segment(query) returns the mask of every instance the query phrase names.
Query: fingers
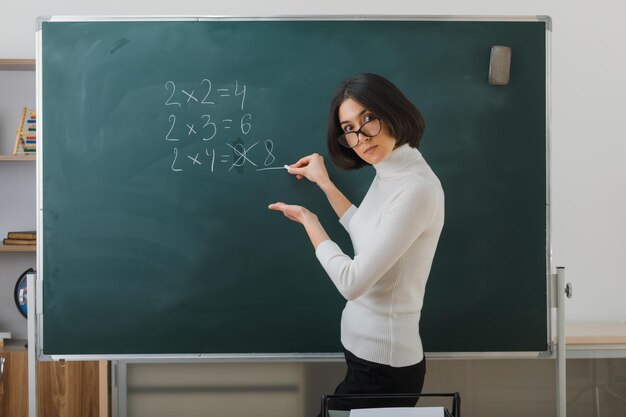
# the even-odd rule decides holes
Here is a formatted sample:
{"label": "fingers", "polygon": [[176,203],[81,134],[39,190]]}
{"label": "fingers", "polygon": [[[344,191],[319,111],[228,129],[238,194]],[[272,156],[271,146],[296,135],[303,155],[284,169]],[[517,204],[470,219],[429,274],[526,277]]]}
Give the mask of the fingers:
{"label": "fingers", "polygon": [[292,167],[288,169],[288,173],[294,175],[299,179],[301,179],[305,177],[308,171],[307,167],[300,168],[296,168]]}
{"label": "fingers", "polygon": [[272,210],[280,211],[282,212],[284,216],[293,221],[300,222],[300,221],[293,210],[296,206],[291,206],[286,204],[282,202],[278,202],[269,205],[268,208]]}
{"label": "fingers", "polygon": [[297,161],[296,163],[289,165],[288,172],[290,174],[295,175],[298,180],[305,178],[315,183],[321,177],[327,176],[322,156],[316,153],[304,157]]}
{"label": "fingers", "polygon": [[304,157],[299,160],[294,164],[291,167],[298,168],[308,165],[312,157],[316,155],[317,154],[313,154]]}
{"label": "fingers", "polygon": [[282,202],[275,202],[277,203],[270,204],[268,207],[268,209],[272,210],[283,211],[284,207],[285,209],[286,204]]}
{"label": "fingers", "polygon": [[[304,178],[306,176],[302,174],[303,170],[296,168],[290,168],[288,171],[289,174],[291,174],[295,175],[298,180],[300,180]],[[297,170],[299,171],[296,171]]]}
{"label": "fingers", "polygon": [[287,214],[292,212],[298,207],[286,204],[282,202],[277,202],[275,203],[268,205],[268,209],[272,210],[281,211],[287,216]]}
{"label": "fingers", "polygon": [[323,160],[323,157],[317,153],[312,154],[304,157],[299,160],[294,164],[290,165],[295,168],[301,168],[306,166],[310,164],[312,159],[317,158],[319,158]]}
{"label": "fingers", "polygon": [[321,157],[316,153],[304,157],[299,160],[295,163],[290,165],[288,171],[290,174],[294,174],[302,176],[306,176],[306,170],[310,167],[311,163],[314,158]]}

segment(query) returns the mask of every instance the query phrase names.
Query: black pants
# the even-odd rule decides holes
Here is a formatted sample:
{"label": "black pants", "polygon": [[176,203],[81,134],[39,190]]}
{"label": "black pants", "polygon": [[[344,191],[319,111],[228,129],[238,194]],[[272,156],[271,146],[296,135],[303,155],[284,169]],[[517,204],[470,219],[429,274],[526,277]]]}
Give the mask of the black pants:
{"label": "black pants", "polygon": [[[425,358],[420,362],[414,365],[403,367],[393,367],[364,360],[344,349],[347,366],[347,372],[344,379],[335,390],[335,394],[381,394],[420,393],[423,387],[426,370]],[[359,408],[400,407],[412,407],[416,405],[417,399],[395,399],[332,399],[329,405],[329,409],[340,410],[347,410]]]}

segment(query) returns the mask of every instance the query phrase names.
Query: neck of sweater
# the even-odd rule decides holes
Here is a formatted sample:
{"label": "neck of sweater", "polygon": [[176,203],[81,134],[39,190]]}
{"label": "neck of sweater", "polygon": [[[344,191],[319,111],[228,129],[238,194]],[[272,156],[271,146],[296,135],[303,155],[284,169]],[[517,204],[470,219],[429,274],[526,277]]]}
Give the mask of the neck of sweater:
{"label": "neck of sweater", "polygon": [[405,175],[411,166],[422,159],[422,156],[418,149],[410,147],[410,144],[405,144],[393,150],[387,158],[374,166],[378,177],[382,179],[395,178]]}

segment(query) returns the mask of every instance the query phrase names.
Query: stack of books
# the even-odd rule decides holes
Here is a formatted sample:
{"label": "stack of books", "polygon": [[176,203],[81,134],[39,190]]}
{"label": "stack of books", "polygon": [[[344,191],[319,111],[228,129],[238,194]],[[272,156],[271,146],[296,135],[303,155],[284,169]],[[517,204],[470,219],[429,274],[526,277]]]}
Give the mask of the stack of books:
{"label": "stack of books", "polygon": [[12,232],[8,232],[7,237],[3,241],[3,245],[36,245],[36,231],[14,231]]}

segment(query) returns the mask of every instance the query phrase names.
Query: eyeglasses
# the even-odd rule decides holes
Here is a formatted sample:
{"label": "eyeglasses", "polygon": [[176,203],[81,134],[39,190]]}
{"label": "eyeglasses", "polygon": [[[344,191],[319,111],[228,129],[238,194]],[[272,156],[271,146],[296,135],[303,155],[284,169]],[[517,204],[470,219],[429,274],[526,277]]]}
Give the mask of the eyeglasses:
{"label": "eyeglasses", "polygon": [[360,142],[359,133],[365,137],[370,138],[374,137],[380,133],[381,129],[381,124],[380,119],[376,118],[372,118],[372,119],[363,124],[358,130],[354,131],[348,132],[338,137],[338,140],[341,145],[348,148],[353,148],[357,146]]}

